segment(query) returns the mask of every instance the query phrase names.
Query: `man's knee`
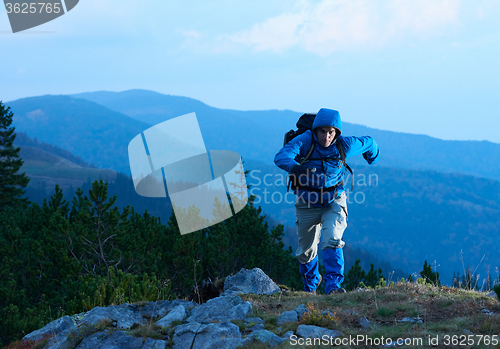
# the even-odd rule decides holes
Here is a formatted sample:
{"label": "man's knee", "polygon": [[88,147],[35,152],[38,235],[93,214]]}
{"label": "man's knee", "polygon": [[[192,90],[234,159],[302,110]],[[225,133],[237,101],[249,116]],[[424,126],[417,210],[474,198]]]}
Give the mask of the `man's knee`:
{"label": "man's knee", "polygon": [[315,251],[308,251],[301,253],[296,253],[296,257],[301,264],[306,264],[310,262],[315,258],[317,254],[317,250]]}
{"label": "man's knee", "polygon": [[322,250],[324,250],[330,248],[342,248],[345,246],[345,242],[343,240],[339,239],[332,238],[328,240],[325,240],[323,243]]}

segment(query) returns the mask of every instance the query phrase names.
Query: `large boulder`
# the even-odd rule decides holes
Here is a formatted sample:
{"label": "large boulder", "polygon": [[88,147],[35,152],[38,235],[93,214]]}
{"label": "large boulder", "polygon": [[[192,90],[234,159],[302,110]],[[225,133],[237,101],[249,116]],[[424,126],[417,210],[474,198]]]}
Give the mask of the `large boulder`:
{"label": "large boulder", "polygon": [[184,300],[177,299],[172,301],[167,301],[163,300],[155,302],[150,302],[143,306],[139,308],[139,311],[143,317],[148,318],[162,318],[166,315],[174,308],[181,305],[188,311],[198,305],[195,302]]}
{"label": "large boulder", "polygon": [[235,275],[226,277],[224,284],[224,295],[237,294],[264,294],[269,295],[280,292],[280,288],[259,268],[255,268],[251,270],[243,268]]}
{"label": "large boulder", "polygon": [[205,303],[198,306],[191,310],[191,316],[186,320],[189,322],[205,323],[214,322],[228,322],[232,320],[242,320],[252,313],[252,303],[247,301],[243,302],[239,296],[226,296],[211,299]]}
{"label": "large boulder", "polygon": [[95,348],[104,349],[139,349],[143,347],[143,342],[142,338],[138,337],[134,337],[126,334],[122,331],[104,331],[102,332],[98,332],[84,339],[75,349],[97,349]]}
{"label": "large boulder", "polygon": [[173,349],[182,349],[186,348],[199,349],[230,349],[238,347],[242,345],[241,335],[237,326],[229,322],[202,324],[194,322],[177,326],[175,330],[173,339],[174,343]]}
{"label": "large boulder", "polygon": [[286,311],[284,312],[278,317],[277,322],[278,325],[281,325],[285,323],[294,323],[299,321],[297,311],[293,310],[291,311]]}
{"label": "large boulder", "polygon": [[126,303],[118,306],[98,307],[93,308],[86,316],[82,322],[83,324],[87,324],[93,328],[103,321],[109,320],[112,322],[116,322],[116,327],[119,329],[128,329],[135,325],[139,325],[146,322],[145,318],[137,311],[137,307]]}
{"label": "large boulder", "polygon": [[68,316],[64,316],[51,322],[42,328],[38,330],[34,331],[23,337],[24,340],[29,341],[33,341],[35,342],[41,339],[46,338],[50,336],[56,335],[62,332],[67,329],[75,327],[73,320]]}
{"label": "large boulder", "polygon": [[326,335],[329,338],[335,338],[343,335],[342,332],[334,330],[327,329],[322,327],[311,325],[299,325],[296,332],[298,336],[299,336],[303,338],[322,338]]}
{"label": "large boulder", "polygon": [[287,338],[283,338],[269,331],[265,330],[256,330],[258,331],[254,331],[242,342],[246,345],[247,345],[254,342],[259,342],[267,345],[271,347],[274,347],[278,345],[287,340]]}
{"label": "large boulder", "polygon": [[175,307],[168,313],[168,314],[158,321],[155,323],[158,325],[164,327],[170,326],[174,321],[182,321],[186,318],[187,314],[187,313],[183,305],[179,305]]}

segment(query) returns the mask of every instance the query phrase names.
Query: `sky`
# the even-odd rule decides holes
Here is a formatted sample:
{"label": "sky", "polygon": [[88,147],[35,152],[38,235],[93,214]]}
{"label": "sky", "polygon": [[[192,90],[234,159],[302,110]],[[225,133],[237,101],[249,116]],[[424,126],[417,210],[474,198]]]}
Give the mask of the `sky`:
{"label": "sky", "polygon": [[317,112],[321,107],[338,109],[343,120],[379,129],[427,135],[448,140],[485,140],[500,144],[500,0],[275,0],[271,1],[215,0],[209,1],[133,0],[81,0],[73,10],[52,21],[19,33],[12,33],[6,11],[0,11],[0,98],[4,103],[18,98],[50,94],[68,94],[103,90],[118,91],[141,88],[167,94],[191,97],[214,107],[241,110],[286,109],[301,112]]}

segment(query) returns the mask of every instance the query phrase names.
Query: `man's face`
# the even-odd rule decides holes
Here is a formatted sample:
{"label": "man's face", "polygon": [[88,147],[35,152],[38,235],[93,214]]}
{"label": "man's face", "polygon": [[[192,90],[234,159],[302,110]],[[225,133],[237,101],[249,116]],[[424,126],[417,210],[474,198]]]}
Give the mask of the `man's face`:
{"label": "man's face", "polygon": [[323,127],[315,129],[316,135],[318,139],[320,144],[324,147],[328,147],[332,142],[335,138],[336,132],[334,127]]}

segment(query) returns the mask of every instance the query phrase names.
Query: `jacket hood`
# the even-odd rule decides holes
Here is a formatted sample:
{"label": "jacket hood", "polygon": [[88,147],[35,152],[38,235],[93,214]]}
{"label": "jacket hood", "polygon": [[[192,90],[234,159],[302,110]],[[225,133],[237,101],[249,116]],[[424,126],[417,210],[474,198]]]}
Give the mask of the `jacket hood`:
{"label": "jacket hood", "polygon": [[333,127],[337,130],[334,142],[340,135],[342,131],[342,125],[339,112],[336,110],[321,108],[316,115],[314,120],[312,130],[313,128],[313,134],[315,134],[314,129],[321,127]]}

